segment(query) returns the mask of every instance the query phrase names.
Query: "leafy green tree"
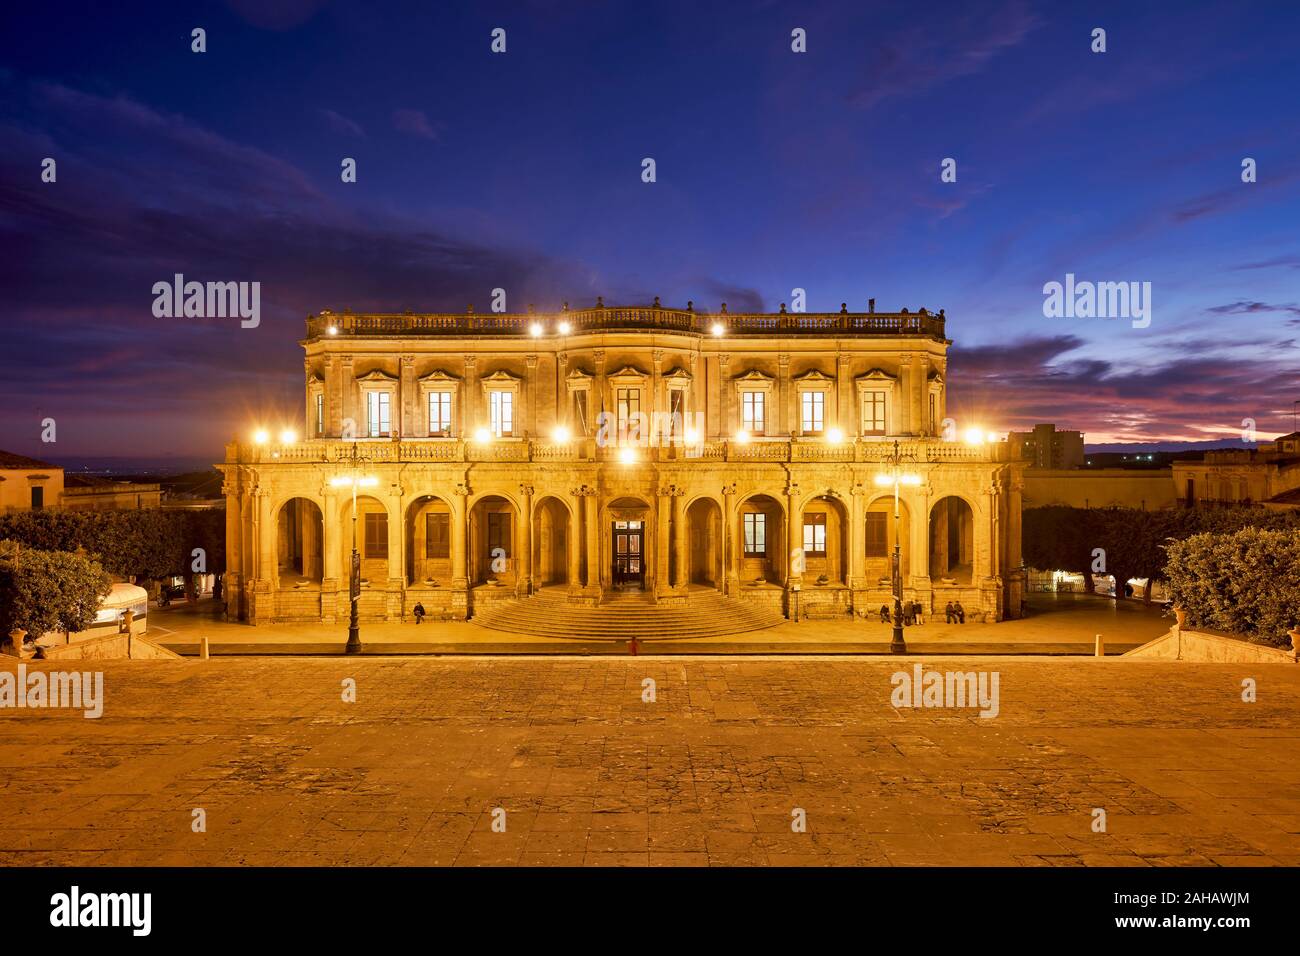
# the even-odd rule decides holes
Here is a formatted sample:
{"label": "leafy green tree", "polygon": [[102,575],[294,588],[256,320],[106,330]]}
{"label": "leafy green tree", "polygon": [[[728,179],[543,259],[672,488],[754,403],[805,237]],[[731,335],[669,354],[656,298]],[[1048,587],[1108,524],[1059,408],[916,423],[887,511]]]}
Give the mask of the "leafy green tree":
{"label": "leafy green tree", "polygon": [[23,548],[0,565],[0,625],[6,634],[15,627],[22,628],[35,637],[50,631],[77,631],[85,629],[93,622],[103,599],[111,591],[111,579],[100,564],[83,554]]}
{"label": "leafy green tree", "polygon": [[1188,625],[1247,635],[1253,641],[1279,647],[1288,646],[1287,630],[1300,626],[1300,528],[1273,530],[1247,527],[1228,533],[1203,533],[1169,544],[1167,572],[1173,601],[1187,613]]}

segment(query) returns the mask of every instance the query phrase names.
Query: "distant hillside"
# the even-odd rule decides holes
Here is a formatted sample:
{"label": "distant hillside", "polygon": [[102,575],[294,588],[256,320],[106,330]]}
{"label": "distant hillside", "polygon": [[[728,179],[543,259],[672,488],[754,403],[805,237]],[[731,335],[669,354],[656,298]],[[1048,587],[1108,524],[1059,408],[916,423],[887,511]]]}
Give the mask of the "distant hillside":
{"label": "distant hillside", "polygon": [[1090,453],[1111,453],[1190,452],[1218,449],[1252,449],[1257,446],[1253,443],[1244,443],[1236,439],[1217,440],[1194,442],[1171,441],[1139,443],[1113,443],[1085,444],[1085,452]]}

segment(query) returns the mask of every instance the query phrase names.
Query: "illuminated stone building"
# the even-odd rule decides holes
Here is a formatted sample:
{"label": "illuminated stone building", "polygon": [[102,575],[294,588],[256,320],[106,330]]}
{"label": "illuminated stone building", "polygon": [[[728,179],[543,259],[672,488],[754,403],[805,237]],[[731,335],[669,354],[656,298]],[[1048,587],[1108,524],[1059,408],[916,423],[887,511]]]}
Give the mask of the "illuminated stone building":
{"label": "illuminated stone building", "polygon": [[904,593],[933,609],[960,598],[970,618],[1017,616],[1023,584],[1020,554],[1022,465],[1002,442],[954,440],[947,404],[945,315],[925,311],[812,313],[710,314],[659,306],[595,308],[544,314],[321,314],[306,319],[303,426],[281,435],[275,427],[228,445],[224,464],[228,530],[226,591],[229,616],[250,622],[347,620],[353,520],[353,478],[358,477],[356,532],[361,558],[361,619],[408,620],[417,601],[432,615],[464,620],[497,600],[529,601],[540,589],[575,606],[598,604],[618,591],[639,590],[648,602],[690,605],[693,595],[756,603],[800,619],[874,614],[890,600],[891,557],[895,541],[894,486],[883,483],[896,448],[915,483],[902,485],[899,522]]}

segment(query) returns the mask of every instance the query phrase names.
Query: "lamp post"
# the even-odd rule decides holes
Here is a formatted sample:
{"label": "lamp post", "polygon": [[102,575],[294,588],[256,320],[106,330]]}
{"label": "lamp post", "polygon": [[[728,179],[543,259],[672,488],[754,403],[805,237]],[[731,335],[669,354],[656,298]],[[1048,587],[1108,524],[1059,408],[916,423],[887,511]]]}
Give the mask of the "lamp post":
{"label": "lamp post", "polygon": [[900,521],[900,485],[916,486],[921,484],[921,476],[903,470],[904,463],[916,461],[913,455],[901,453],[899,442],[895,439],[892,453],[884,457],[884,462],[890,469],[875,476],[875,483],[880,486],[892,485],[894,496],[894,529],[895,545],[892,559],[891,580],[894,599],[893,629],[890,650],[896,654],[907,653],[903,629]]}
{"label": "lamp post", "polygon": [[378,478],[371,476],[361,476],[358,472],[365,459],[361,458],[354,442],[349,460],[353,474],[346,476],[341,476],[330,479],[330,485],[335,487],[350,486],[352,490],[352,544],[349,585],[350,611],[348,637],[345,652],[349,654],[359,653],[362,647],[359,635],[358,609],[359,605],[361,574],[360,556],[357,538],[357,486],[372,487],[378,484]]}

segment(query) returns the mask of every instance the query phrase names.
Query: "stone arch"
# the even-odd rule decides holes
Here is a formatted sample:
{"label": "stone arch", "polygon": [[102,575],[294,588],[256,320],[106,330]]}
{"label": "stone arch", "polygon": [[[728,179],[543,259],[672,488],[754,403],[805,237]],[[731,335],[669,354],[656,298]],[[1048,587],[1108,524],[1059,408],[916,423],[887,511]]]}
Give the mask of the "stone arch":
{"label": "stone arch", "polygon": [[734,558],[736,570],[741,586],[768,584],[783,586],[788,563],[788,547],[785,514],[785,508],[778,496],[756,491],[748,495],[737,504],[733,539],[736,543]]}
{"label": "stone arch", "polygon": [[[356,498],[356,547],[359,553],[363,586],[385,588],[391,571],[400,560],[400,553],[394,553],[391,547],[392,530],[389,526],[392,518],[389,508],[380,498],[359,493]],[[345,580],[350,574],[353,543],[353,501],[350,492],[339,499],[340,520],[339,527],[344,531],[339,537],[340,564]]]}
{"label": "stone arch", "polygon": [[404,535],[408,585],[449,586],[452,578],[452,555],[451,550],[452,524],[459,519],[451,500],[441,496],[426,494],[414,498],[407,507],[404,522]]}
{"label": "stone arch", "polygon": [[724,582],[723,519],[723,507],[717,500],[707,495],[701,495],[690,501],[684,509],[687,532],[687,571],[686,580],[689,585],[701,585],[721,589]]}
{"label": "stone arch", "polygon": [[324,525],[322,508],[314,500],[299,496],[292,496],[283,501],[276,511],[276,569],[282,585],[320,584],[323,576],[324,554]]}
{"label": "stone arch", "polygon": [[571,509],[561,496],[543,495],[536,499],[533,506],[531,543],[533,576],[539,586],[558,585],[578,585],[569,580],[569,549],[576,543],[573,538],[577,531]]}
{"label": "stone arch", "polygon": [[912,511],[906,498],[900,496],[897,530],[894,519],[894,500],[892,491],[870,497],[864,507],[863,522],[864,576],[869,586],[878,586],[881,581],[892,581],[892,558],[896,541],[901,544],[900,551],[901,572],[905,581],[912,572]]}
{"label": "stone arch", "polygon": [[965,497],[950,495],[941,498],[932,506],[929,518],[930,575],[937,582],[948,578],[963,586],[973,584],[976,553],[974,510]]}
{"label": "stone arch", "polygon": [[514,587],[518,584],[519,558],[517,552],[517,535],[520,510],[512,497],[501,493],[490,492],[477,495],[470,506],[470,520],[467,569],[471,585],[490,584]]}
{"label": "stone arch", "polygon": [[843,502],[833,495],[814,495],[802,504],[799,531],[802,539],[792,545],[803,549],[804,561],[803,579],[806,584],[816,584],[825,578],[824,584],[839,586],[847,585],[849,570],[849,526],[848,511]]}

